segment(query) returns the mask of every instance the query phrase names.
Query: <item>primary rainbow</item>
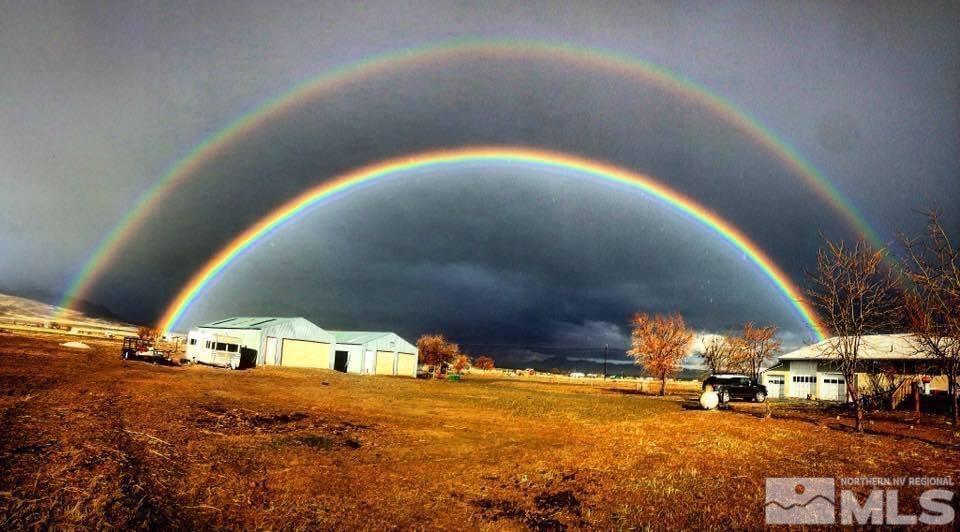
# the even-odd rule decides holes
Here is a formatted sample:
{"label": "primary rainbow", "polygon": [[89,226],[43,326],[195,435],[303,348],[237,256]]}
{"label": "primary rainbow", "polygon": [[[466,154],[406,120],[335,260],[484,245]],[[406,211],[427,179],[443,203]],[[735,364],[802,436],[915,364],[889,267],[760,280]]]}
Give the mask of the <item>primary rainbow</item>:
{"label": "primary rainbow", "polygon": [[853,227],[875,245],[883,244],[863,217],[838,190],[788,145],[767,128],[725,99],[688,79],[650,63],[607,51],[571,45],[536,41],[469,41],[450,42],[402,50],[353,63],[307,80],[241,116],[204,140],[166,171],[156,183],[141,195],[134,205],[100,243],[66,290],[59,306],[69,310],[78,299],[85,298],[90,288],[159,203],[181,182],[215,159],[229,145],[301,104],[344,87],[385,73],[426,65],[472,58],[513,58],[562,62],[580,67],[600,69],[655,86],[702,107],[725,119],[777,157],[782,163],[800,176]]}
{"label": "primary rainbow", "polygon": [[595,176],[608,181],[625,184],[641,190],[688,215],[715,232],[746,255],[759,267],[808,325],[819,341],[823,339],[825,330],[810,307],[802,300],[800,291],[780,268],[754,243],[738,229],[702,205],[650,177],[608,164],[563,153],[519,147],[468,147],[464,148],[432,151],[391,159],[360,168],[319,184],[286,203],[252,225],[223,248],[192,276],[164,312],[158,327],[165,331],[172,330],[184,313],[207,285],[229,266],[242,253],[267,235],[321,200],[354,187],[372,183],[389,175],[422,168],[456,164],[489,162],[534,164],[549,168],[568,170]]}

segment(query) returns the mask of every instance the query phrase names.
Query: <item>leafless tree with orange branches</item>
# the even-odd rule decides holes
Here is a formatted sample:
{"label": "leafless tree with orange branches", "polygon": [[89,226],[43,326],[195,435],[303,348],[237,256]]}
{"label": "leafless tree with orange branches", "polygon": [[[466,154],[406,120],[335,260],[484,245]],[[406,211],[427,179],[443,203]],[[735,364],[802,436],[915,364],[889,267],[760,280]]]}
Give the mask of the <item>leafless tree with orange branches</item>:
{"label": "leafless tree with orange branches", "polygon": [[960,371],[960,249],[954,245],[943,225],[941,213],[933,208],[925,212],[928,220],[925,233],[919,237],[913,238],[901,237],[906,253],[906,272],[913,285],[911,290],[906,293],[905,306],[913,334],[912,338],[917,351],[936,359],[941,370],[947,377],[953,426],[958,426],[958,375]]}
{"label": "leafless tree with orange branches", "polygon": [[778,354],[782,352],[782,342],[777,336],[778,328],[774,325],[758,327],[753,322],[749,322],[744,325],[742,336],[742,366],[745,372],[755,380],[759,379],[760,370],[765,363],[771,360]]}
{"label": "leafless tree with orange branches", "polygon": [[730,336],[715,336],[711,338],[701,340],[703,347],[701,354],[707,366],[712,374],[732,372],[738,373],[743,371],[745,346],[742,338],[732,335]]}
{"label": "leafless tree with orange branches", "polygon": [[853,403],[857,431],[863,431],[863,407],[855,375],[860,367],[859,354],[864,335],[887,331],[902,320],[901,292],[898,279],[885,263],[887,249],[873,249],[861,238],[851,248],[842,241],[836,242],[825,240],[825,245],[818,253],[816,271],[809,274],[812,286],[807,292],[811,303],[816,307],[833,336],[821,344],[821,355],[837,361],[846,383],[847,391]]}

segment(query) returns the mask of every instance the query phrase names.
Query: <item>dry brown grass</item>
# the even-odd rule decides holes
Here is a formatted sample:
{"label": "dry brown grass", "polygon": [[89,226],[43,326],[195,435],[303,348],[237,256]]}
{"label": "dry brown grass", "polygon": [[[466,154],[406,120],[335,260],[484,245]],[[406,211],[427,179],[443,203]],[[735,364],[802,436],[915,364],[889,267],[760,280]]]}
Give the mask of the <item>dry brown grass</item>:
{"label": "dry brown grass", "polygon": [[765,476],[960,476],[960,460],[948,435],[934,442],[879,434],[856,435],[830,425],[831,417],[813,411],[814,421],[776,407],[772,419],[761,419],[746,404],[726,413],[688,409],[685,396],[658,398],[637,394],[632,386],[582,385],[533,379],[469,377],[459,383],[345,375],[332,372],[267,368],[236,372],[203,367],[162,367],[119,360],[117,344],[91,341],[88,352],[60,348],[61,337],[0,335],[0,529],[46,527],[196,528],[203,527],[309,529],[351,528],[544,529],[581,528],[752,528],[762,526]]}

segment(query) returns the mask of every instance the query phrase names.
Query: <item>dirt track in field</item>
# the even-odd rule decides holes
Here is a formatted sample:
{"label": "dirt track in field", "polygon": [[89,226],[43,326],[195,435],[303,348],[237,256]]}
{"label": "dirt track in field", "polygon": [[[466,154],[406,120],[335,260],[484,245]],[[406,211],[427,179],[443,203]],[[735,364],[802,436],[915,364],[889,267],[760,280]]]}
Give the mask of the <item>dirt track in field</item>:
{"label": "dirt track in field", "polygon": [[[954,432],[939,426],[928,427],[918,439],[895,419],[877,422],[875,434],[851,434],[835,416],[774,406],[769,420],[757,406],[741,405],[732,412],[699,412],[682,397],[655,398],[615,389],[510,378],[467,377],[460,383],[346,375],[325,371],[266,368],[237,372],[201,367],[164,367],[119,360],[117,343],[92,341],[89,351],[62,348],[63,337],[0,335],[0,530],[54,526],[189,529],[203,527],[305,529],[379,528],[516,529],[555,530],[585,528],[756,528],[763,524],[764,478],[770,476],[950,476],[960,481],[960,457]],[[901,495],[901,512],[910,512],[913,498],[908,490]],[[882,434],[888,424],[897,435]]]}

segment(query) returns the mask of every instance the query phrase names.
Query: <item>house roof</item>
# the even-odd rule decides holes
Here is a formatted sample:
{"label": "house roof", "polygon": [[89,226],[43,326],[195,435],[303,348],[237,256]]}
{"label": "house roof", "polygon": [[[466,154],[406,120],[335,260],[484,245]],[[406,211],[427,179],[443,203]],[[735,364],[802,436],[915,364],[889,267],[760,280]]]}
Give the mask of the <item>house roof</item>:
{"label": "house roof", "polygon": [[327,331],[334,335],[338,344],[364,344],[390,334],[390,332],[362,331]]}
{"label": "house roof", "polygon": [[[889,335],[868,335],[863,337],[858,356],[861,360],[920,360],[930,358],[924,353],[919,353],[914,343],[914,334],[891,334]],[[811,345],[806,346],[781,356],[779,360],[795,360],[832,359],[837,357],[830,354],[830,342],[835,339],[831,338]]]}
{"label": "house roof", "polygon": [[297,317],[230,317],[232,318],[223,319],[198,326],[204,328],[244,329],[254,329],[259,330],[283,322],[298,319]]}

